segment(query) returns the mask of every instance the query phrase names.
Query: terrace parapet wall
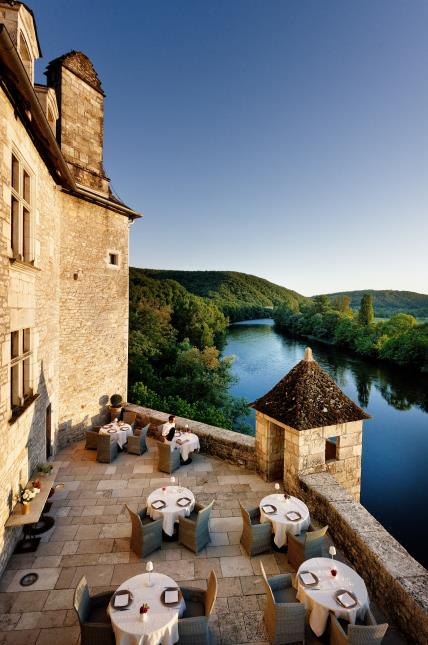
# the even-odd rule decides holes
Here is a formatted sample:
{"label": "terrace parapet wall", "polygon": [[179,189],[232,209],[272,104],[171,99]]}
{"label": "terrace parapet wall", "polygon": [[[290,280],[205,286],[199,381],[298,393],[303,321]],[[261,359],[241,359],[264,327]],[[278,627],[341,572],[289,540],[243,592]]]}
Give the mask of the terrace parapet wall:
{"label": "terrace parapet wall", "polygon": [[409,642],[422,645],[428,643],[428,573],[384,528],[381,524],[336,481],[332,475],[326,472],[300,476],[300,489],[299,496],[305,500],[312,515],[323,525],[328,524],[330,534],[336,545],[342,550],[369,587],[371,596],[385,613],[393,616],[397,625],[409,638]]}
{"label": "terrace parapet wall", "polygon": [[[226,462],[233,463],[251,470],[256,470],[255,437],[244,435],[237,432],[213,426],[189,419],[176,417],[176,428],[183,428],[187,424],[190,431],[198,435],[202,452],[219,458]],[[149,435],[155,436],[159,426],[168,421],[169,414],[155,410],[131,404],[127,404],[124,409],[136,412],[139,423],[144,424],[150,423]]]}

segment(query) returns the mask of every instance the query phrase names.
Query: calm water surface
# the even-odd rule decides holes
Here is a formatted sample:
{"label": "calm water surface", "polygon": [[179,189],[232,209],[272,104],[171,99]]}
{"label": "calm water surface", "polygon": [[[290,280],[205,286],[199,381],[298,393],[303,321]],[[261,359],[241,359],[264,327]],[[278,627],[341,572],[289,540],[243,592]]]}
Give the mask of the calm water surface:
{"label": "calm water surface", "polygon": [[[362,469],[361,502],[383,525],[417,560],[427,567],[428,561],[423,527],[428,525],[427,495],[428,485],[428,376],[406,371],[397,367],[365,362],[334,347],[310,341],[315,359],[334,379],[345,393],[374,417],[364,423]],[[266,393],[301,359],[308,342],[287,338],[275,331],[272,320],[258,320],[237,323],[229,327],[227,342],[223,355],[236,355],[233,371],[240,381],[231,388],[231,393],[251,401]],[[253,409],[248,420],[255,427],[255,413]]]}

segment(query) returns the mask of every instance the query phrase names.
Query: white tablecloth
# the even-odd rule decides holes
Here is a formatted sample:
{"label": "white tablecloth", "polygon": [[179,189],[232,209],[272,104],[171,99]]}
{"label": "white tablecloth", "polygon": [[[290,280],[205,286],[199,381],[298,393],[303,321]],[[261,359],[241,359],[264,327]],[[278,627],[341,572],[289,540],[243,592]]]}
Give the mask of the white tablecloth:
{"label": "white tablecloth", "polygon": [[[183,599],[179,607],[166,607],[161,601],[160,596],[165,587],[178,587],[177,583],[171,578],[161,573],[151,572],[150,577],[152,586],[147,586],[149,574],[141,574],[127,580],[117,589],[131,591],[134,600],[127,610],[116,610],[110,604],[108,611],[110,615],[117,645],[172,645],[178,641],[178,619],[183,613],[185,609],[185,604]],[[139,609],[145,602],[150,606],[145,623],[141,621]]]}
{"label": "white tablecloth", "polygon": [[[283,494],[271,494],[262,499],[260,503],[261,523],[271,522],[274,534],[274,542],[279,549],[287,544],[287,530],[295,535],[308,529],[310,522],[310,516],[308,507],[302,501],[295,497],[291,497],[286,501]],[[284,514],[296,511],[301,515],[302,519],[296,521],[292,521],[286,518]],[[277,513],[269,515],[263,512],[263,506],[274,505],[277,509]]]}
{"label": "white tablecloth", "polygon": [[[198,436],[196,434],[188,432],[189,433],[184,433],[176,434],[171,442],[171,450],[178,448],[180,451],[181,456],[184,461],[188,461],[189,453],[200,450],[200,444]],[[181,445],[177,443],[177,439],[183,442]]]}
{"label": "white tablecloth", "polygon": [[[126,444],[128,437],[132,435],[133,433],[131,426],[128,424],[124,424],[120,426],[113,422],[104,426],[99,430],[100,434],[109,434],[118,445],[121,449]],[[114,432],[110,432],[111,430],[115,430]]]}
{"label": "white tablecloth", "polygon": [[[330,610],[339,618],[345,619],[350,623],[355,624],[356,618],[364,615],[369,605],[367,590],[363,579],[352,569],[339,561],[321,557],[307,560],[300,566],[298,573],[302,571],[309,571],[319,578],[319,590],[305,587],[296,575],[297,595],[298,600],[303,603],[310,613],[309,624],[316,636],[321,636],[326,628]],[[355,608],[349,609],[342,608],[337,602],[334,595],[339,589],[350,591],[355,594],[358,600],[358,604]],[[330,574],[333,567],[338,571],[335,577]]]}
{"label": "white tablecloth", "polygon": [[[178,486],[167,486],[164,492],[161,487],[150,493],[147,499],[147,507],[149,515],[153,519],[163,518],[163,529],[166,534],[172,536],[174,529],[174,523],[178,521],[179,516],[189,516],[195,505],[195,499],[193,494],[189,489]],[[158,510],[154,509],[151,505],[154,500],[162,500],[166,502],[166,507]],[[192,501],[185,507],[178,506],[176,502],[180,497],[186,497]]]}

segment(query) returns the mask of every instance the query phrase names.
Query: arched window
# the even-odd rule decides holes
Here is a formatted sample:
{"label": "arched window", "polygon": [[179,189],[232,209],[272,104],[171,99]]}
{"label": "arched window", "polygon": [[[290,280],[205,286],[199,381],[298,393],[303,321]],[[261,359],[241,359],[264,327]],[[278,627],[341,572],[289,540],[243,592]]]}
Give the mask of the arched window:
{"label": "arched window", "polygon": [[21,31],[19,37],[19,54],[29,77],[33,83],[33,59],[31,55],[26,41]]}

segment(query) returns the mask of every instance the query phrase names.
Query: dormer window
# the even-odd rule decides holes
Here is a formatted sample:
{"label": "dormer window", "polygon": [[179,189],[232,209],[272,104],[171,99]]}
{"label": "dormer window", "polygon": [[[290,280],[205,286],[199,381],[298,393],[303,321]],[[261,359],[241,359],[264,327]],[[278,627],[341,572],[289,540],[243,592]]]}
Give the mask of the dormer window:
{"label": "dormer window", "polygon": [[24,66],[30,79],[33,83],[33,76],[34,62],[30,52],[29,48],[25,39],[21,31],[19,34],[19,46],[18,51]]}

